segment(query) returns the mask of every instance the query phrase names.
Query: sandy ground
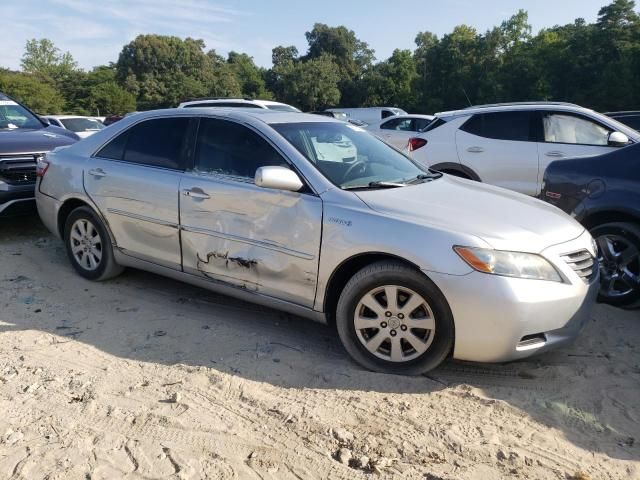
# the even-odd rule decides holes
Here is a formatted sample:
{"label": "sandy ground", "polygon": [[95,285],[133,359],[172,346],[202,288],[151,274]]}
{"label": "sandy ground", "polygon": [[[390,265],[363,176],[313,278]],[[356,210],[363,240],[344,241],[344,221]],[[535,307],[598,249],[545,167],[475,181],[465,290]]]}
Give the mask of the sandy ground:
{"label": "sandy ground", "polygon": [[0,478],[24,479],[261,478],[266,479],[351,478],[494,479],[640,479],[640,311],[626,311],[598,305],[588,326],[575,345],[525,362],[486,366],[450,362],[425,377],[407,378],[368,373],[350,361],[330,328],[227,298],[150,274],[130,270],[116,280],[99,284],[84,280],[73,272],[61,245],[34,217],[0,224]]}

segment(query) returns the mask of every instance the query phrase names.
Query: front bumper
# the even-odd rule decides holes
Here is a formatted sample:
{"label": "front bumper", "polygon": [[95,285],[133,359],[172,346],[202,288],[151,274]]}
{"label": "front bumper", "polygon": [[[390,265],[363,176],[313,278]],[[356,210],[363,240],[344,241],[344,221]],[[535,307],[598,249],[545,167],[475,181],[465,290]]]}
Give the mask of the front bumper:
{"label": "front bumper", "polygon": [[582,236],[572,242],[553,247],[542,253],[558,268],[565,279],[565,283],[503,277],[475,272],[462,276],[456,276],[425,272],[437,285],[448,300],[455,322],[455,345],[453,355],[456,359],[481,362],[503,362],[527,357],[572,342],[590,318],[591,309],[596,300],[599,288],[599,276],[597,265],[594,266],[594,273],[587,284],[559,259],[562,254],[588,247],[591,237],[586,231]]}
{"label": "front bumper", "polygon": [[14,185],[0,181],[0,217],[11,216],[35,212],[34,184]]}

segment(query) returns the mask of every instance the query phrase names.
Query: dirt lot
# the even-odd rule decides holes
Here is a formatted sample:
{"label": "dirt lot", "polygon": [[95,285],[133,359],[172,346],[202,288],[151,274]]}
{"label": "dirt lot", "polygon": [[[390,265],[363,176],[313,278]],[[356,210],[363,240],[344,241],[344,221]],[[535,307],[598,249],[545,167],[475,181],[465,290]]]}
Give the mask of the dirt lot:
{"label": "dirt lot", "polygon": [[33,217],[0,224],[0,478],[52,479],[179,478],[379,478],[396,477],[436,479],[640,479],[640,312],[597,306],[590,324],[574,346],[529,361],[497,366],[479,366],[450,362],[427,377],[405,378],[369,373],[351,362],[328,327],[250,305],[143,272],[129,271],[114,281],[98,284],[84,280],[73,272],[60,243]]}

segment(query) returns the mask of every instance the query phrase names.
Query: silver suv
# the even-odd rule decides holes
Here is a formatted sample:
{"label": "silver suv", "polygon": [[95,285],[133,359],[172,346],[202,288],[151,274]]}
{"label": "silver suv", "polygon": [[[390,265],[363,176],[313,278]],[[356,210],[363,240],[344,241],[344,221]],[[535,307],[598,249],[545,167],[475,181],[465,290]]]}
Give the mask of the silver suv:
{"label": "silver suv", "polygon": [[[599,286],[593,239],[583,227],[558,209],[516,193],[429,171],[357,126],[318,115],[217,109],[180,109],[146,112],[131,116],[69,148],[48,154],[39,166],[37,201],[40,216],[49,229],[63,240],[73,267],[86,279],[103,280],[116,276],[125,267],[139,268],[323,322],[334,323],[346,350],[366,369],[416,375],[438,366],[447,356],[472,361],[496,362],[525,357],[572,340],[586,320]],[[344,158],[344,145],[354,154]]]}

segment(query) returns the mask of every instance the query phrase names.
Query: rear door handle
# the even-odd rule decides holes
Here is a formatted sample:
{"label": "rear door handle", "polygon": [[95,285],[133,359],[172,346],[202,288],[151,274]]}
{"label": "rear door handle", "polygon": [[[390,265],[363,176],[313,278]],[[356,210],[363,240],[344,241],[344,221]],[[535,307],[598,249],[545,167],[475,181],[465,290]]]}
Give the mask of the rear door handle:
{"label": "rear door handle", "polygon": [[468,148],[467,147],[467,151],[471,153],[479,153],[484,152],[484,149],[481,147],[477,146],[473,146]]}
{"label": "rear door handle", "polygon": [[183,193],[185,196],[197,199],[209,199],[211,195],[209,195],[200,189],[185,189],[184,188]]}
{"label": "rear door handle", "polygon": [[548,157],[558,158],[563,157],[565,156],[563,152],[559,151],[550,151],[544,154]]}
{"label": "rear door handle", "polygon": [[93,169],[89,170],[89,174],[95,177],[103,177],[107,175],[105,171],[100,168],[95,168],[97,169]]}

